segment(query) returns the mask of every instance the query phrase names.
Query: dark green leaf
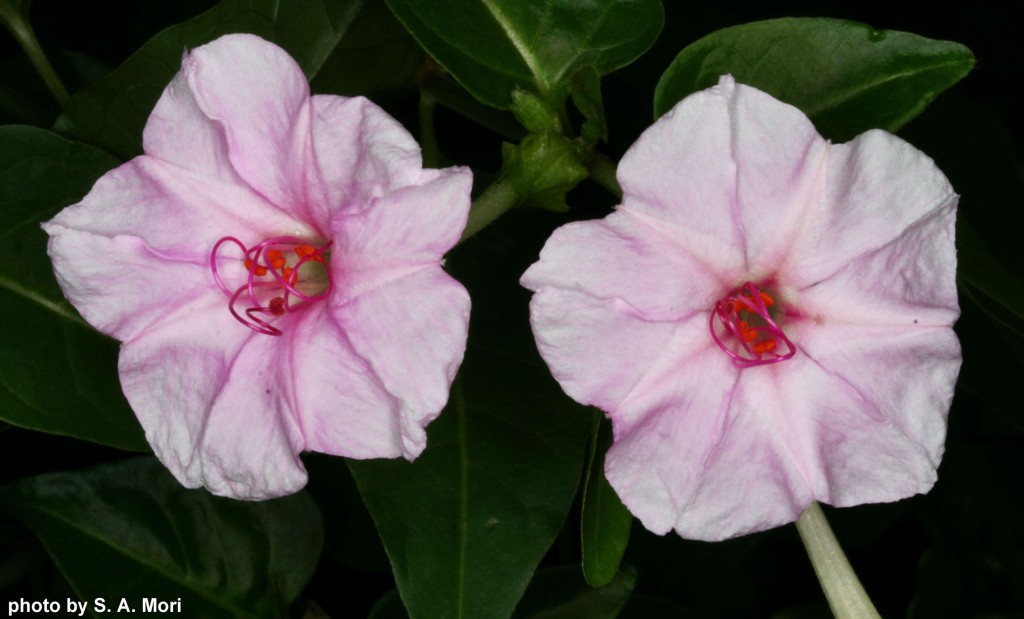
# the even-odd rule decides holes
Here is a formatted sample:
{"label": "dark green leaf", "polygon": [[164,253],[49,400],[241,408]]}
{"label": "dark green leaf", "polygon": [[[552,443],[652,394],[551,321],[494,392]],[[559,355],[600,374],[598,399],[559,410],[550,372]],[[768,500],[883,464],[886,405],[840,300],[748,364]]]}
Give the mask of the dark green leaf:
{"label": "dark green leaf", "polygon": [[873,29],[866,25],[842,20],[813,18],[785,18],[741,25],[717,31],[684,48],[661,78],[655,93],[655,116],[663,115],[685,96],[716,84],[722,74],[732,74],[738,82],[753,86],[805,111],[825,137],[843,142],[872,127],[895,131],[919,114],[936,96],[963,78],[975,66],[972,51],[957,43],[933,40],[908,33]]}
{"label": "dark green leaf", "polygon": [[539,570],[535,576],[514,615],[514,619],[615,619],[632,594],[637,576],[636,570],[627,566],[604,586],[597,588],[588,587],[576,565]]}
{"label": "dark green leaf", "polygon": [[445,411],[428,429],[428,447],[414,463],[399,461],[350,461],[351,469],[389,555],[401,597],[412,617],[490,618],[510,616],[538,564],[563,526],[579,481],[589,420],[588,412],[565,397],[538,356],[529,327],[527,308],[528,293],[517,281],[550,230],[539,223],[555,219],[547,213],[530,213],[527,219],[510,214],[452,252],[447,265],[467,287],[474,301],[469,349]]}
{"label": "dark green leaf", "polygon": [[312,92],[350,96],[361,95],[372,95],[412,85],[416,71],[423,62],[424,54],[419,45],[395,18],[383,2],[375,0],[365,4],[335,49],[326,60],[312,82]]}
{"label": "dark green leaf", "polygon": [[664,14],[659,0],[602,0],[584,3],[572,0],[469,0],[462,2],[426,0],[388,0],[389,6],[425,49],[480,101],[501,109],[507,109],[511,103],[511,92],[517,88],[531,89],[559,107],[568,94],[570,80],[578,67],[592,65],[603,75],[632,62],[652,45],[663,26]]}
{"label": "dark green leaf", "polygon": [[365,0],[224,0],[211,10],[195,18],[168,28],[150,40],[108,77],[76,94],[70,101],[55,128],[72,137],[101,147],[125,159],[141,153],[142,128],[158,98],[180,66],[182,53],[228,33],[243,32],[255,34],[280,45],[292,55],[310,78],[316,75],[348,29]]}
{"label": "dark green leaf", "polygon": [[545,380],[539,367],[518,363],[494,353],[471,349],[452,391],[450,404],[429,429],[428,448],[414,464],[396,460],[351,462],[350,467],[387,550],[401,595],[412,617],[508,617],[525,588],[534,570],[561,528],[579,480],[582,451],[579,412],[568,408],[565,397],[551,379]]}
{"label": "dark green leaf", "polygon": [[573,76],[571,88],[572,102],[583,115],[585,119],[581,132],[581,137],[590,144],[594,144],[601,140],[608,142],[608,132],[600,87],[600,75],[594,67],[588,66],[582,68]]}
{"label": "dark green leaf", "polygon": [[0,506],[23,521],[36,533],[82,601],[101,597],[115,607],[122,597],[138,612],[145,597],[169,601],[180,599],[183,617],[285,617],[288,605],[295,600],[316,567],[322,536],[321,520],[315,505],[304,493],[266,502],[243,502],[210,496],[205,490],[186,490],[153,458],[138,458],[81,472],[45,475],[21,481],[0,491]]}
{"label": "dark green leaf", "polygon": [[594,587],[607,585],[614,579],[627,546],[632,521],[632,517],[604,476],[604,454],[612,443],[612,434],[610,425],[600,413],[595,412],[595,427],[589,464],[586,476],[581,522],[582,570],[587,583]]}
{"label": "dark green leaf", "polygon": [[44,130],[27,127],[0,127],[0,282],[0,320],[6,327],[0,331],[0,418],[18,426],[90,440],[127,449],[145,450],[146,444],[141,430],[121,392],[116,373],[117,343],[89,328],[62,296],[46,253],[47,236],[38,225],[56,214],[63,207],[80,199],[102,173],[115,166],[117,161],[101,150],[67,141]]}

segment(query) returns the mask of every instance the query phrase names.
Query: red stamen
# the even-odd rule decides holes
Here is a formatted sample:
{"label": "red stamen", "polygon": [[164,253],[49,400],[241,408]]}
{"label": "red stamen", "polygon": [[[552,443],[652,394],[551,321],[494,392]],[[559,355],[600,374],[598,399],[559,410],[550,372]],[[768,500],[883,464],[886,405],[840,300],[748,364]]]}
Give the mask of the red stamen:
{"label": "red stamen", "polygon": [[[329,296],[333,283],[325,255],[332,243],[328,242],[317,249],[302,239],[291,237],[276,237],[265,240],[249,249],[235,237],[222,237],[211,250],[210,266],[216,285],[229,297],[228,308],[234,318],[256,332],[268,335],[281,335],[282,331],[263,318],[274,318],[299,311],[311,304],[325,299]],[[219,248],[225,243],[233,243],[241,250],[247,275],[244,283],[233,291],[224,282],[218,270]],[[301,267],[308,262],[317,262],[323,265],[327,284],[321,292],[310,295],[299,290]],[[289,265],[282,247],[292,247],[299,259]],[[241,314],[235,307],[244,292],[247,296],[249,305]],[[274,281],[257,281],[256,277],[263,277],[270,274]],[[273,296],[272,291],[280,293]]]}
{"label": "red stamen", "polygon": [[[752,282],[746,282],[737,293],[717,302],[710,316],[709,328],[716,345],[730,356],[734,365],[739,368],[744,368],[775,363],[792,358],[796,352],[796,348],[769,313],[768,307],[775,305],[775,299],[766,292],[760,291]],[[724,338],[719,336],[719,330],[724,331]],[[784,352],[779,352],[780,345],[784,345]],[[751,320],[755,321],[755,326],[751,326]]]}

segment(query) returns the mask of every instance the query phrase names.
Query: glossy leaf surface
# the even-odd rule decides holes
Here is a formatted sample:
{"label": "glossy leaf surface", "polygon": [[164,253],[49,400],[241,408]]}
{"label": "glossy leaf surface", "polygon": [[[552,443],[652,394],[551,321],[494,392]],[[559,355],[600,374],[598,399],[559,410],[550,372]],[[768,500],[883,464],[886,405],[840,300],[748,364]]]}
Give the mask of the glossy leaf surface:
{"label": "glossy leaf surface", "polygon": [[492,229],[461,246],[450,258],[451,271],[466,285],[475,301],[469,348],[446,409],[428,428],[428,449],[413,463],[395,460],[350,461],[350,467],[387,550],[403,602],[411,617],[509,617],[565,520],[579,481],[590,415],[563,394],[536,353],[526,317],[527,292],[516,284],[528,255],[520,252],[511,238],[523,243],[523,234],[509,233],[510,225],[503,221],[497,238]]}
{"label": "glossy leaf surface", "polygon": [[36,533],[81,600],[103,599],[115,606],[122,597],[139,613],[143,598],[174,601],[181,598],[182,615],[200,617],[238,616],[253,617],[281,617],[301,591],[317,564],[322,537],[321,517],[314,503],[303,493],[265,502],[244,502],[211,496],[207,491],[184,489],[155,458],[144,457],[73,473],[59,473],[30,478],[0,490],[0,506],[20,519]]}
{"label": "glossy leaf surface", "polygon": [[632,522],[632,515],[622,503],[604,475],[604,454],[613,442],[610,423],[598,417],[599,421],[593,438],[590,460],[586,476],[581,521],[582,570],[587,583],[595,587],[605,586],[615,578],[627,546]]}
{"label": "glossy leaf surface", "polygon": [[76,139],[99,146],[125,159],[141,153],[142,129],[160,95],[180,66],[183,52],[229,33],[242,32],[256,34],[281,46],[293,56],[309,78],[315,76],[343,37],[363,5],[363,0],[291,0],[285,3],[274,0],[223,0],[212,9],[192,19],[168,28],[150,40],[109,76],[74,95],[54,128]]}
{"label": "glossy leaf surface", "polygon": [[895,131],[919,114],[937,95],[963,78],[974,67],[974,57],[969,49],[957,43],[934,40],[904,32],[875,30],[866,25],[843,20],[816,18],[784,18],[734,26],[710,34],[683,49],[659,81],[654,98],[655,117],[661,116],[687,95],[714,85],[722,74],[732,74],[738,82],[756,87],[805,111],[825,137],[837,142],[847,141],[867,129],[878,128]]}
{"label": "glossy leaf surface", "polygon": [[517,88],[529,88],[558,105],[567,97],[573,76],[580,67],[591,65],[603,75],[628,64],[652,46],[664,23],[663,8],[658,0],[606,0],[584,3],[567,0],[470,0],[466,1],[388,0],[389,6],[425,49],[480,101],[501,109],[507,109],[511,103],[511,92]]}
{"label": "glossy leaf surface", "polygon": [[54,216],[60,209],[82,198],[98,177],[118,163],[110,155],[97,149],[68,141],[46,131],[28,127],[0,126],[0,286],[0,382],[0,418],[17,426],[76,437],[126,449],[145,450],[147,446],[140,427],[123,396],[116,375],[117,343],[93,330],[62,297],[46,253],[47,237],[38,224]]}

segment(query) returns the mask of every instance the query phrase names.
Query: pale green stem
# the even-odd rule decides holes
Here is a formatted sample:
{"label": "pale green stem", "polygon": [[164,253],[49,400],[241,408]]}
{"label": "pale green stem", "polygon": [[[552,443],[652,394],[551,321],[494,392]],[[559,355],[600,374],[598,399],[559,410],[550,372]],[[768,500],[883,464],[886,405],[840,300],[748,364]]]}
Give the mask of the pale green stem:
{"label": "pale green stem", "polygon": [[52,67],[39,44],[34,32],[26,19],[16,10],[5,3],[0,2],[0,20],[7,26],[42,78],[51,92],[63,108],[69,98],[68,92]]}
{"label": "pale green stem", "polygon": [[467,224],[460,241],[464,241],[472,236],[494,221],[507,211],[516,206],[522,201],[522,197],[512,184],[506,180],[500,180],[490,186],[472,203]]}
{"label": "pale green stem", "polygon": [[836,619],[880,619],[880,616],[862,586],[843,552],[818,503],[814,502],[806,510],[796,524],[801,539],[807,551],[816,574]]}

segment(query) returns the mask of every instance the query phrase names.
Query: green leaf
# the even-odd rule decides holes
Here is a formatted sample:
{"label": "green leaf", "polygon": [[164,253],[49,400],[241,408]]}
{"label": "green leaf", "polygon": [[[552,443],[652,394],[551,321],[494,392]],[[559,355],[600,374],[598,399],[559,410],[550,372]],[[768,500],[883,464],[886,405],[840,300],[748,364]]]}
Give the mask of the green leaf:
{"label": "green leaf", "polygon": [[164,89],[179,69],[183,52],[230,33],[242,32],[255,34],[278,44],[292,55],[310,79],[314,77],[345,34],[365,0],[223,0],[212,9],[195,18],[168,28],[151,39],[109,76],[74,95],[54,128],[73,138],[99,146],[125,159],[141,153],[142,130],[149,115]]}
{"label": "green leaf", "polygon": [[416,72],[423,62],[425,52],[389,10],[385,3],[376,0],[365,3],[340,42],[324,63],[312,82],[312,91],[316,93],[327,93],[347,96],[366,95],[371,96],[413,85]]}
{"label": "green leaf", "polygon": [[81,600],[90,600],[90,611],[96,616],[91,600],[104,597],[109,608],[123,598],[138,612],[144,597],[170,601],[181,599],[182,615],[197,617],[243,616],[248,617],[287,617],[287,606],[295,600],[316,568],[322,537],[322,526],[316,506],[304,493],[266,502],[243,502],[211,496],[207,491],[184,489],[153,457],[129,460],[76,473],[58,473],[27,479],[0,490],[0,507],[19,518],[36,533]]}
{"label": "green leaf", "polygon": [[594,434],[591,443],[590,460],[586,476],[581,521],[582,570],[587,583],[595,587],[608,585],[615,577],[628,543],[632,517],[606,479],[604,473],[604,454],[613,442],[610,424],[599,412],[595,412]]}
{"label": "green leaf", "polygon": [[615,619],[629,599],[635,586],[637,575],[636,570],[627,566],[605,585],[599,588],[589,587],[581,577],[577,566],[573,565],[539,570],[515,612],[513,619]]}
{"label": "green leaf", "polygon": [[429,429],[427,450],[413,463],[394,460],[350,462],[351,470],[388,552],[401,596],[412,617],[508,617],[529,581],[532,573],[561,528],[579,480],[582,438],[578,419],[553,381],[544,381],[539,367],[512,362],[500,355],[471,348],[452,391],[450,404]]}
{"label": "green leaf", "polygon": [[424,48],[470,92],[481,101],[496,108],[509,109],[512,91],[517,88],[532,89],[558,108],[569,93],[570,80],[578,67],[592,65],[603,75],[632,62],[651,46],[660,32],[664,22],[663,8],[658,0],[599,0],[583,3],[573,0],[468,0],[461,2],[437,2],[433,0],[388,0],[388,5]]}
{"label": "green leaf", "polygon": [[416,461],[349,461],[351,470],[388,553],[401,597],[413,619],[509,617],[540,561],[562,528],[578,485],[590,417],[587,411],[564,395],[537,354],[528,321],[528,292],[517,281],[551,229],[537,224],[555,217],[547,213],[531,213],[529,219],[509,215],[451,253],[447,264],[455,276],[466,285],[474,302],[469,349],[445,410],[428,428],[428,447]]}
{"label": "green leaf", "polygon": [[714,86],[722,74],[732,74],[738,82],[756,87],[805,111],[825,137],[841,143],[872,127],[896,131],[924,110],[936,96],[963,78],[974,67],[975,58],[969,49],[957,43],[933,40],[908,33],[873,29],[867,25],[841,20],[817,18],[786,18],[739,25],[714,32],[683,49],[660,80],[655,93],[654,108],[656,117],[665,113],[688,94]]}
{"label": "green leaf", "polygon": [[581,136],[588,144],[596,144],[599,140],[608,141],[608,132],[600,87],[600,75],[594,67],[586,66],[577,71],[572,80],[571,93],[573,103],[585,118],[581,131]]}
{"label": "green leaf", "polygon": [[121,392],[116,373],[117,343],[93,331],[63,298],[46,253],[47,237],[38,224],[53,217],[61,208],[82,198],[98,177],[118,163],[111,156],[95,148],[70,142],[41,129],[17,126],[0,127],[0,269],[0,320],[6,327],[0,330],[0,418],[17,426],[76,437],[126,449],[145,450],[147,446],[140,427]]}

